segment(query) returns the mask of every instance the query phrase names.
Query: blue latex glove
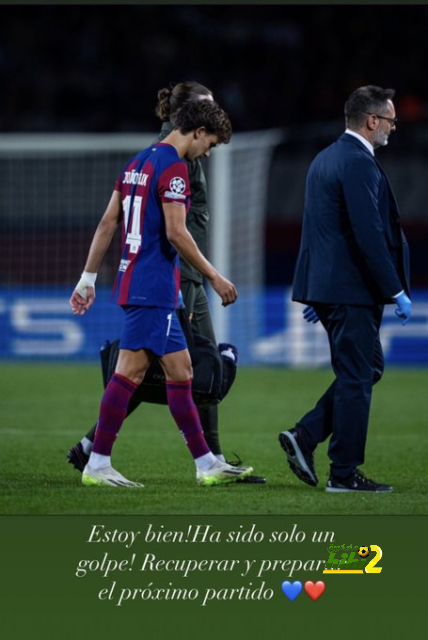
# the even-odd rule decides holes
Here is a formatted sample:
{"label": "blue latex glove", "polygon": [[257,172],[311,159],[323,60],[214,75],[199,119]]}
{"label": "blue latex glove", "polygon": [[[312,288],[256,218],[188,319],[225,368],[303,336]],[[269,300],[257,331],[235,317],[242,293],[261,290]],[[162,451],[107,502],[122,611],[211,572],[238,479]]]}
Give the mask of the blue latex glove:
{"label": "blue latex glove", "polygon": [[395,311],[396,316],[403,319],[402,323],[403,327],[409,320],[411,316],[412,310],[412,303],[408,296],[403,291],[400,295],[395,298],[396,303],[398,308]]}
{"label": "blue latex glove", "polygon": [[306,306],[303,310],[303,316],[307,323],[316,323],[320,320],[319,319],[315,311],[312,306]]}
{"label": "blue latex glove", "polygon": [[178,297],[177,308],[179,309],[184,308],[184,301],[181,289],[179,291]]}

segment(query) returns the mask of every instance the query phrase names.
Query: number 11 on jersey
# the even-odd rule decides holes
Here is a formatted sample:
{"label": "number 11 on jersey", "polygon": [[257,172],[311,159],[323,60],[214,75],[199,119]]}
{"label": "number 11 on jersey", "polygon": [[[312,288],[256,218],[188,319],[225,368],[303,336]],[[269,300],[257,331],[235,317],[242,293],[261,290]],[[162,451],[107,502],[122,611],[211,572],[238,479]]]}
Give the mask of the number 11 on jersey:
{"label": "number 11 on jersey", "polygon": [[132,211],[131,228],[129,231],[129,221],[131,201],[131,196],[127,195],[124,199],[122,203],[125,221],[125,228],[127,232],[125,244],[129,245],[129,252],[133,254],[137,253],[142,243],[142,237],[140,232],[142,196],[135,196],[133,202]]}

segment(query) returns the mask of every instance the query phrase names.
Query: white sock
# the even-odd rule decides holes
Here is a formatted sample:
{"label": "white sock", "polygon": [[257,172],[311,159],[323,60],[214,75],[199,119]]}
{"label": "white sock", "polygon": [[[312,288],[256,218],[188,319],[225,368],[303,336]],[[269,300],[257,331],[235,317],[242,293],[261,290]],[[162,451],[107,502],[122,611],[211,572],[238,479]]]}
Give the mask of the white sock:
{"label": "white sock", "polygon": [[208,453],[195,459],[195,463],[197,468],[204,471],[209,469],[218,462],[218,461],[215,455],[211,452]]}
{"label": "white sock", "polygon": [[93,442],[92,442],[87,438],[85,437],[84,436],[80,442],[83,450],[86,455],[90,455],[93,446]]}
{"label": "white sock", "polygon": [[216,454],[216,458],[221,462],[225,463],[226,461],[226,460],[223,454]]}
{"label": "white sock", "polygon": [[106,467],[111,466],[111,456],[108,456],[91,452],[88,464],[92,468],[98,470]]}

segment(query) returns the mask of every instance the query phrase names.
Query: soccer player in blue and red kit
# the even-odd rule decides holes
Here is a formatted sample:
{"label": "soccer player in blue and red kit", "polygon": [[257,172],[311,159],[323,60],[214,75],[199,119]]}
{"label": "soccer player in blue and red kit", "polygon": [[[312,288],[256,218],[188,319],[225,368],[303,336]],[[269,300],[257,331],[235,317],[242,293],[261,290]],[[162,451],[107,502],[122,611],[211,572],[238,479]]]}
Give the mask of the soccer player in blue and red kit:
{"label": "soccer player in blue and red kit", "polygon": [[188,170],[183,158],[192,161],[199,157],[209,156],[211,148],[230,139],[231,127],[228,116],[215,102],[203,100],[184,105],[175,115],[173,131],[160,143],[153,144],[128,163],[117,182],[107,209],[96,230],[82,276],[69,300],[74,314],[83,315],[95,301],[95,281],[100,265],[118,226],[122,227],[122,255],[115,288],[115,295],[125,314],[116,369],[103,394],[93,449],[82,475],[83,485],[141,487],[141,483],[129,481],[111,466],[112,447],[126,415],[130,398],[143,379],[153,357],[158,357],[165,373],[168,403],[172,415],[195,461],[197,482],[206,486],[236,481],[251,474],[252,467],[234,467],[218,460],[206,443],[191,391],[192,370],[190,356],[175,310],[178,300],[180,276],[178,253],[204,275],[221,299],[224,307],[237,299],[236,287],[217,272],[199,250],[185,224],[190,192]]}

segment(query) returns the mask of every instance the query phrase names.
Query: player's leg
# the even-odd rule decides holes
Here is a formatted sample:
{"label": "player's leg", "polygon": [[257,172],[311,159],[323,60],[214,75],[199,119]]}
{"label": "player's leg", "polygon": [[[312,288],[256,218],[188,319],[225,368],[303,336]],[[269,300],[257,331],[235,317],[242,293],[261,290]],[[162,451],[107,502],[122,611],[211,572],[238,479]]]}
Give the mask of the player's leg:
{"label": "player's leg", "polygon": [[[191,324],[195,331],[211,340],[216,345],[216,340],[209,309],[208,299],[203,286],[192,282],[182,282],[182,290],[185,307],[189,317]],[[198,407],[199,415],[206,440],[211,450],[220,460],[225,461],[220,444],[218,429],[218,405],[203,407]]]}
{"label": "player's leg", "polygon": [[[215,345],[217,344],[210,311],[208,298],[203,285],[190,281],[181,281],[181,287],[185,308],[193,329],[198,333],[206,337]],[[209,447],[220,461],[226,462],[225,458],[222,451],[219,435],[219,414],[218,405],[210,405],[212,406],[198,407],[198,411],[205,438]],[[265,483],[267,478],[251,475],[242,480],[246,483]],[[238,464],[241,464],[238,456]]]}
{"label": "player's leg", "polygon": [[120,342],[121,347],[114,373],[107,385],[102,398],[93,447],[87,464],[82,475],[82,482],[86,485],[97,484],[115,486],[142,486],[126,480],[111,467],[111,452],[118,433],[127,414],[129,402],[137,387],[142,381],[151,361],[153,354],[164,339],[157,322],[157,311],[150,308],[130,306],[125,308],[125,315]]}
{"label": "player's leg", "polygon": [[197,470],[197,480],[199,484],[206,485],[220,484],[241,479],[251,473],[252,467],[237,468],[220,461],[216,457],[211,451],[205,439],[197,408],[193,400],[191,387],[192,375],[191,360],[179,322],[174,312],[165,354],[160,360],[165,373],[168,404],[173,417],[195,462]]}
{"label": "player's leg", "polygon": [[[93,446],[97,424],[96,422],[82,439],[67,452],[67,458],[70,464],[71,464],[81,473],[88,462]],[[141,403],[131,398],[131,399],[128,405],[126,417],[128,417]]]}
{"label": "player's leg", "polygon": [[143,348],[135,351],[121,348],[115,372],[106,387],[101,401],[100,410],[93,446],[88,462],[82,474],[82,481],[85,486],[98,485],[139,487],[143,485],[127,480],[111,466],[111,454],[114,443],[127,414],[129,402],[136,389],[143,379],[151,361],[151,353]]}

